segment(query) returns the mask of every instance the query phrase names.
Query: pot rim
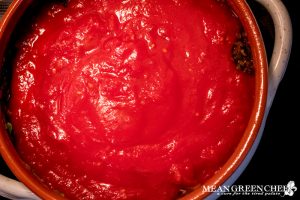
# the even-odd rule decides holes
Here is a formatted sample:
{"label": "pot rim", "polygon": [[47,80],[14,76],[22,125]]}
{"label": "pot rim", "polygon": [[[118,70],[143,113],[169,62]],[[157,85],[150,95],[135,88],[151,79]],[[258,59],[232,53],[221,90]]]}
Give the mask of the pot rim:
{"label": "pot rim", "polygon": [[[234,152],[223,166],[203,185],[196,186],[194,190],[180,199],[186,200],[189,199],[203,199],[212,193],[206,191],[204,187],[216,187],[221,186],[238,168],[250,150],[252,145],[254,142],[259,131],[263,118],[266,104],[267,94],[267,70],[268,66],[267,62],[267,58],[263,41],[260,31],[255,18],[251,10],[245,0],[227,0],[228,3],[240,20],[247,34],[249,43],[250,43],[255,71],[255,94],[253,109],[247,127]],[[16,177],[35,193],[41,197],[47,199],[64,199],[60,194],[50,190],[39,181],[37,177],[29,172],[29,167],[20,158],[10,140],[5,127],[5,121],[2,115],[0,117],[0,152],[3,158]],[[9,39],[9,34],[14,28],[18,20],[33,0],[14,0],[3,17],[0,23],[0,43],[6,46]],[[5,48],[0,48],[0,57],[3,57]]]}

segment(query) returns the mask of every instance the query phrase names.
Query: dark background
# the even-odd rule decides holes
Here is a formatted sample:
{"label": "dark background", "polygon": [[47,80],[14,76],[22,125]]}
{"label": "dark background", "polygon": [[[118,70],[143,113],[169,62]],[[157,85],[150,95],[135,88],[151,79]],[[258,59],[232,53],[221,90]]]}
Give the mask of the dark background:
{"label": "dark background", "polygon": [[[299,17],[300,7],[296,5],[300,1],[292,0],[282,0],[289,12],[291,17],[294,31],[293,34],[293,45],[289,64],[285,75],[279,87],[267,120],[266,126],[259,146],[252,160],[244,172],[236,182],[237,185],[286,185],[289,181],[293,180],[298,188],[293,197],[286,197],[272,196],[272,199],[299,199],[300,187],[299,171],[300,169],[299,161],[300,143],[297,138],[300,133],[299,124],[300,126],[300,100],[299,96],[300,92],[300,77],[299,70],[300,60],[300,55],[298,51],[300,34],[297,28],[299,25]],[[270,18],[263,8],[252,0],[247,0],[254,12],[263,33],[268,55],[270,58],[274,37],[274,32]],[[13,178],[12,174],[0,157],[0,174],[4,174]],[[255,198],[263,199],[267,199],[266,197],[258,196]],[[245,196],[240,196],[239,199],[245,199]],[[222,197],[219,199],[226,199],[226,197]],[[252,195],[251,199],[255,199]]]}

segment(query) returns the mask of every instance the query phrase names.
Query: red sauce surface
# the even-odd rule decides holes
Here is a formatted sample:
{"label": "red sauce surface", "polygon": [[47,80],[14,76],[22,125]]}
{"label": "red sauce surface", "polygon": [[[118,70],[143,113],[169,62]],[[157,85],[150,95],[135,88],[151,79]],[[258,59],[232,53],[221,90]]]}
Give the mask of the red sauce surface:
{"label": "red sauce surface", "polygon": [[15,58],[11,90],[10,112],[18,150],[24,160],[41,179],[52,188],[61,192],[71,199],[172,199],[178,196],[180,189],[186,189],[206,180],[214,174],[230,156],[247,125],[252,107],[254,78],[235,69],[230,50],[242,25],[223,1],[209,0],[150,0],[146,1],[114,0],[70,0],[65,8],[62,4],[53,4],[46,6],[17,45],[18,52]]}

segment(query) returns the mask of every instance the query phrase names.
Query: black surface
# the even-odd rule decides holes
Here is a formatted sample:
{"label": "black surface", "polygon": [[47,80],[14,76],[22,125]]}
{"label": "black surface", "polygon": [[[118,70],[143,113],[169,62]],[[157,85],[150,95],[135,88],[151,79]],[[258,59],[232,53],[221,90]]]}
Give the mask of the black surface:
{"label": "black surface", "polygon": [[[285,75],[279,87],[268,117],[264,133],[259,146],[252,160],[244,172],[235,184],[240,185],[248,185],[252,184],[257,185],[285,185],[292,179],[298,188],[293,197],[281,197],[277,196],[270,198],[262,197],[264,196],[251,197],[251,199],[299,199],[300,187],[299,172],[300,168],[299,161],[300,143],[298,139],[300,120],[300,100],[299,96],[300,90],[300,76],[299,72],[300,62],[300,58],[298,50],[300,33],[297,27],[299,25],[299,17],[300,7],[296,5],[299,1],[289,0],[282,0],[289,12],[292,20],[294,32],[293,45],[289,64]],[[255,13],[263,30],[269,56],[271,52],[274,35],[272,27],[268,21],[268,17],[260,7],[252,0],[248,0],[251,6],[255,9]],[[12,176],[11,173],[0,157],[0,173]],[[232,199],[246,199],[245,195],[238,198],[229,198]],[[226,199],[225,196],[219,199]]]}

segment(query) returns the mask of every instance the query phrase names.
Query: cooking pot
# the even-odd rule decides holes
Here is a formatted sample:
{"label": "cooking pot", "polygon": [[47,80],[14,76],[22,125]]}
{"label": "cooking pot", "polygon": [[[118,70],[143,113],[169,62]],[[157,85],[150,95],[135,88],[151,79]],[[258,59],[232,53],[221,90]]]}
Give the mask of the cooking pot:
{"label": "cooking pot", "polygon": [[[246,0],[227,0],[229,4],[238,16],[243,25],[248,37],[253,57],[255,72],[255,100],[252,113],[247,127],[244,134],[234,152],[224,165],[208,180],[202,185],[196,186],[193,191],[181,198],[184,199],[201,199],[205,198],[214,199],[218,197],[216,193],[207,191],[207,187],[216,188],[222,185],[231,186],[244,170],[250,161],[260,141],[264,128],[267,116],[271,107],[278,86],[285,72],[290,53],[292,40],[292,31],[290,19],[286,9],[280,0],[255,0],[267,9],[273,20],[275,28],[275,38],[273,54],[268,67],[264,44],[260,31],[253,14],[251,10],[247,4]],[[15,199],[63,199],[63,197],[50,190],[39,181],[29,170],[19,156],[14,147],[9,137],[2,111],[0,114],[0,152],[3,158],[11,170],[21,182],[0,175],[0,196]],[[0,21],[0,57],[1,61],[4,59],[5,51],[10,39],[10,35],[24,12],[34,1],[32,0],[14,0]],[[0,65],[0,69],[4,66]]]}

